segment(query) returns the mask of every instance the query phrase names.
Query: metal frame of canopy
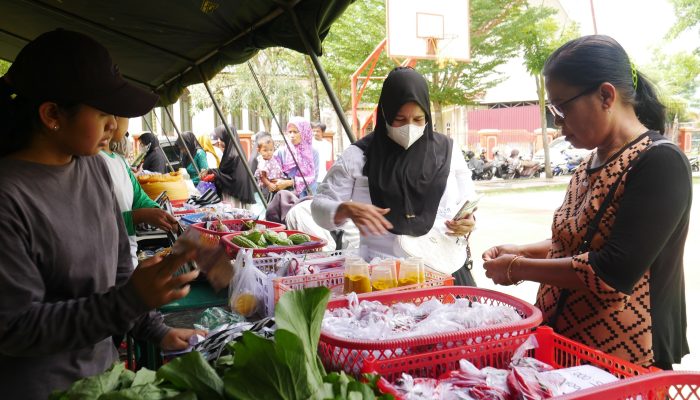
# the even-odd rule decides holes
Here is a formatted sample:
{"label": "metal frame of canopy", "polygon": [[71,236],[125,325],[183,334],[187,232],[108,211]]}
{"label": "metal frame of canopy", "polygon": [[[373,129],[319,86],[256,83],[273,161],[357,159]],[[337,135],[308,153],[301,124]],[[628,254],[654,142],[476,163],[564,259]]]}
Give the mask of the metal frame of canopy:
{"label": "metal frame of canopy", "polygon": [[[166,55],[176,58],[189,64],[186,68],[155,86],[129,75],[123,75],[128,79],[147,87],[154,91],[165,90],[168,85],[182,78],[189,72],[196,69],[209,94],[217,113],[221,119],[225,121],[222,111],[207,82],[206,75],[201,67],[204,62],[209,60],[229,45],[251,33],[287,12],[291,18],[298,36],[311,59],[322,83],[350,141],[355,143],[355,137],[346,118],[339,101],[332,88],[327,76],[309,39],[300,21],[295,8],[302,0],[285,1],[281,0],[273,0],[279,6],[247,28],[226,41],[222,45],[198,59],[193,59],[158,45],[101,24],[52,5],[44,3],[39,0],[24,0],[23,2],[59,17],[72,21],[96,31],[106,32],[133,43],[142,45]],[[264,204],[267,208],[267,201],[262,195],[253,173],[246,160],[243,164],[249,177],[252,181]],[[235,134],[225,122],[224,126],[240,156],[245,155]],[[0,34],[27,43],[32,40],[18,34],[0,28]],[[180,140],[182,140],[181,132],[168,109],[165,107],[169,119],[172,123]],[[194,165],[193,155],[188,151],[188,156]],[[274,115],[272,108],[268,103],[269,111]],[[260,86],[261,94],[265,95]],[[298,168],[297,159],[294,160]],[[349,0],[348,4],[354,1]]]}

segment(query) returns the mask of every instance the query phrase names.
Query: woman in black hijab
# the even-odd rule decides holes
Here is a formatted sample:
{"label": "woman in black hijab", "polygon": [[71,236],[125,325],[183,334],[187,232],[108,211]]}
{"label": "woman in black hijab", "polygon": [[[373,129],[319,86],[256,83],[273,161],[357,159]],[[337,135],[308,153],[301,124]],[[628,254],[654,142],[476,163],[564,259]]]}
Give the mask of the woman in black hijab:
{"label": "woman in black hijab", "polygon": [[139,138],[141,145],[146,146],[151,145],[144,159],[143,165],[143,169],[153,172],[164,174],[169,172],[168,162],[161,148],[158,140],[154,134],[150,132],[144,132]]}
{"label": "woman in black hijab", "polygon": [[[411,68],[400,67],[393,70],[384,81],[377,109],[377,123],[373,132],[347,149],[331,169],[320,187],[312,205],[312,211],[315,221],[327,230],[338,229],[347,219],[351,219],[363,234],[359,245],[367,247],[369,252],[404,257],[414,254],[407,249],[407,240],[401,237],[423,237],[428,234],[465,236],[474,228],[473,216],[457,221],[452,219],[466,199],[475,197],[470,172],[459,150],[447,136],[433,131],[428,86],[423,76]],[[438,269],[448,273],[454,273],[458,284],[468,284],[471,277],[461,266],[466,258],[466,249],[462,245],[456,264]],[[435,248],[438,253],[446,248]]]}
{"label": "woman in black hijab", "polygon": [[[245,158],[240,156],[231,138],[227,133],[224,125],[219,125],[214,131],[212,135],[212,141],[221,140],[224,144],[223,154],[219,168],[213,169],[209,169],[208,173],[216,174],[214,182],[217,188],[219,195],[222,196],[223,200],[237,207],[242,207],[246,204],[255,204],[255,187],[247,173],[243,164],[246,162]],[[236,133],[235,127],[230,126],[232,132]]]}

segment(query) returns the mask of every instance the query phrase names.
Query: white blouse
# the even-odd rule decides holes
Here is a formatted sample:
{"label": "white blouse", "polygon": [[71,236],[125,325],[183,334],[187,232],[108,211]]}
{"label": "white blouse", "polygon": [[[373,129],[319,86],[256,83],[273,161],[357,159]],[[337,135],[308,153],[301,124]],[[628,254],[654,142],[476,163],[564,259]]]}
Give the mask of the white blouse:
{"label": "white blouse", "polygon": [[[316,223],[325,229],[333,230],[343,226],[334,224],[335,213],[340,204],[347,201],[356,201],[371,204],[371,200],[367,177],[363,175],[362,171],[366,161],[363,150],[356,146],[352,145],[337,159],[323,181],[319,186],[311,206],[312,215]],[[470,171],[458,146],[453,146],[450,170],[445,190],[439,204],[435,221],[433,227],[444,233],[448,232],[444,222],[453,218],[466,200],[473,200],[476,196]],[[406,255],[397,244],[397,235],[390,233],[379,236],[360,236],[360,247],[364,246],[369,256],[380,255],[388,255],[398,257],[405,257]]]}

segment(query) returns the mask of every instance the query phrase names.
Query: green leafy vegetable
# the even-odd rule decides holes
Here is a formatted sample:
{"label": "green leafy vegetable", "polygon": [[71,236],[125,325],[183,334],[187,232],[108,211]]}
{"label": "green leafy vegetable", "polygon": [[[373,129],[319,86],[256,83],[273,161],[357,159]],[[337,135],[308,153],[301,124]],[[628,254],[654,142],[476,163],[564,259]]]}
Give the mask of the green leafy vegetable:
{"label": "green leafy vegetable", "polygon": [[99,397],[99,400],[158,400],[169,399],[180,394],[180,391],[174,389],[159,387],[151,383],[143,385],[139,385],[105,394]]}
{"label": "green leafy vegetable", "polygon": [[277,330],[275,336],[275,341],[268,340],[249,332],[244,333],[241,341],[235,345],[234,365],[224,376],[226,395],[240,400],[267,399],[293,400],[298,399],[308,399],[322,384],[320,379],[316,382],[310,380],[305,363],[303,344],[296,336],[287,331]]}
{"label": "green leafy vegetable", "polygon": [[72,400],[93,400],[99,398],[102,394],[110,392],[118,388],[120,376],[125,369],[124,363],[114,364],[112,368],[101,374],[74,382],[67,392],[53,392],[49,399]]}
{"label": "green leafy vegetable", "polygon": [[156,384],[156,372],[146,368],[141,368],[135,375],[132,382],[131,387],[149,384]]}
{"label": "green leafy vegetable", "polygon": [[223,391],[224,385],[222,380],[199,352],[191,352],[174,359],[168,363],[160,367],[156,374],[158,378],[171,382],[177,388],[183,390],[192,390],[200,400],[214,400],[223,399]]}

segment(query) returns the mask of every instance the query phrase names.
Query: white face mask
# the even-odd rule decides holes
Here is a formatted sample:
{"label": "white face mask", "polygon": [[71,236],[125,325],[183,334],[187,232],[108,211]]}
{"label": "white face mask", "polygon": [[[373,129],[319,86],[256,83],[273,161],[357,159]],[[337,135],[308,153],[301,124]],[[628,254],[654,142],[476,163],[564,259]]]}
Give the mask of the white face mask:
{"label": "white face mask", "polygon": [[416,141],[423,136],[427,123],[421,126],[414,125],[409,123],[399,127],[393,127],[387,123],[386,125],[388,136],[394,141],[405,149],[407,149]]}

